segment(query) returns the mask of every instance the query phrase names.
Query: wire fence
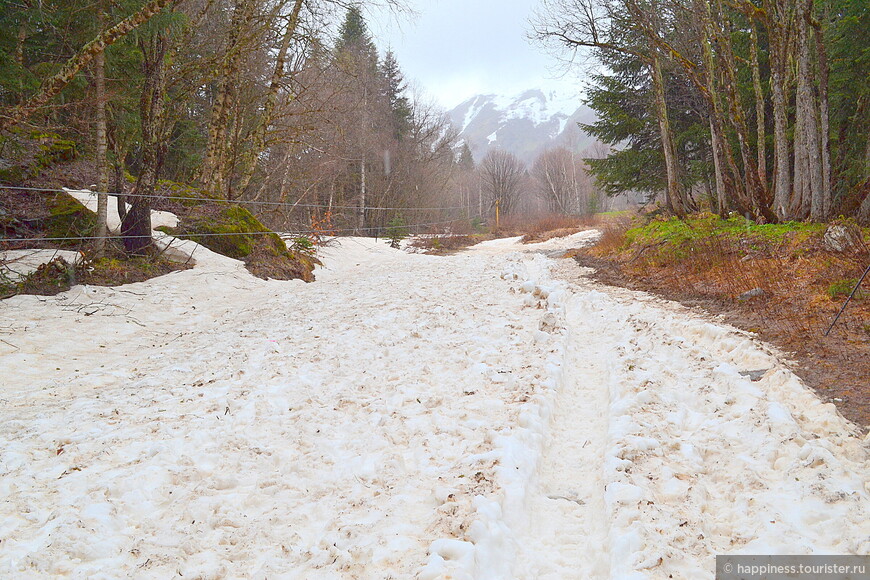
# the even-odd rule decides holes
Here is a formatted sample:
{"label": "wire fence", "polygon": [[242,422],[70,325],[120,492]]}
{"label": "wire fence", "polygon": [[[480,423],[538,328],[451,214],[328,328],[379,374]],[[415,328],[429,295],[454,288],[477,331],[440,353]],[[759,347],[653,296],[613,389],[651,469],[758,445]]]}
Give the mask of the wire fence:
{"label": "wire fence", "polygon": [[[33,194],[52,195],[60,193],[86,195],[95,200],[102,193],[125,201],[130,199],[149,198],[157,202],[172,201],[182,203],[196,202],[225,204],[255,208],[286,209],[292,212],[299,210],[312,210],[305,225],[305,217],[297,218],[291,227],[262,230],[223,232],[186,232],[178,236],[185,237],[210,238],[241,236],[262,236],[276,233],[283,238],[314,236],[318,238],[354,235],[373,237],[383,237],[392,229],[401,231],[409,235],[432,233],[433,229],[444,228],[462,223],[466,226],[471,223],[469,217],[478,206],[407,207],[379,206],[366,207],[330,204],[308,204],[274,201],[248,200],[227,200],[204,197],[171,194],[147,195],[134,193],[101,192],[85,189],[16,186],[0,185],[0,190],[8,190],[26,192]],[[119,239],[119,234],[104,235],[33,235],[24,237],[0,235],[0,244],[92,242],[103,239]],[[334,225],[332,216],[327,223],[317,222],[322,212],[352,212],[349,216],[341,216],[336,221],[351,223],[360,221],[360,212],[365,215],[362,226]],[[386,222],[383,214],[377,217],[371,216],[372,212],[393,212],[394,216],[416,215],[423,220],[400,221],[392,225]],[[140,239],[153,237],[149,235],[123,235],[125,239]],[[438,214],[447,219],[433,219],[429,217]]]}
{"label": "wire fence", "polygon": [[291,202],[255,200],[229,200],[204,197],[199,197],[172,195],[149,195],[133,193],[101,192],[85,189],[63,188],[46,188],[0,185],[0,189],[27,191],[38,193],[79,193],[97,196],[102,194],[116,197],[131,198],[147,198],[158,200],[196,201],[256,206],[269,206],[310,209],[382,211],[400,211],[405,212],[428,211],[450,211],[478,209],[476,205],[449,206],[435,207],[393,207],[333,205],[321,204],[306,204]]}

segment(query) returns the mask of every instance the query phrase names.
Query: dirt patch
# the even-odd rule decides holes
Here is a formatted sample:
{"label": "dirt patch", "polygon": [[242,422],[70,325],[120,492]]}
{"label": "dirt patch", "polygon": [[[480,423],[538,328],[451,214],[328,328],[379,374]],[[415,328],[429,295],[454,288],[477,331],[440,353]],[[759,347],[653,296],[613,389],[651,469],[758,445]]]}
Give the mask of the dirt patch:
{"label": "dirt patch", "polygon": [[151,278],[191,268],[191,265],[172,261],[157,253],[149,256],[126,257],[119,243],[113,242],[106,246],[106,255],[100,258],[71,264],[62,257],[57,257],[41,265],[33,272],[16,281],[4,280],[0,281],[0,298],[6,298],[19,294],[26,294],[51,296],[68,290],[78,284],[101,286],[114,286],[145,281]]}
{"label": "dirt patch", "polygon": [[750,332],[790,355],[790,368],[824,400],[835,404],[842,414],[866,432],[870,424],[870,298],[853,301],[828,336],[823,335],[845,300],[842,295],[829,296],[824,289],[831,288],[839,280],[859,278],[869,258],[864,251],[843,255],[826,252],[810,241],[799,257],[760,253],[748,259],[737,257],[737,267],[743,267],[743,286],[746,291],[759,290],[755,296],[737,296],[722,280],[728,273],[724,265],[711,262],[709,257],[700,257],[696,260],[657,264],[643,258],[642,248],[629,253],[596,257],[594,248],[572,252],[574,259],[582,266],[593,268],[592,278],[602,283],[647,292],[722,316],[729,324]]}

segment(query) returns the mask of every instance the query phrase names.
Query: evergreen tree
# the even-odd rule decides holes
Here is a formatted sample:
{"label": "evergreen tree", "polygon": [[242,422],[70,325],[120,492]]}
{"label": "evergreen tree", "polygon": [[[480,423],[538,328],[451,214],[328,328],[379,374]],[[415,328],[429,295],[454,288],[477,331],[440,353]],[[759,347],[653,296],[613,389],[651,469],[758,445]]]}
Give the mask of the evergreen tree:
{"label": "evergreen tree", "polygon": [[475,168],[475,164],[471,150],[468,146],[467,142],[463,142],[458,158],[457,163],[460,169],[464,171],[470,171]]}
{"label": "evergreen tree", "polygon": [[407,88],[401,70],[393,52],[388,50],[385,56],[380,72],[384,82],[383,96],[389,104],[395,139],[400,140],[409,132],[413,114],[410,102],[404,93]]}
{"label": "evergreen tree", "polygon": [[339,35],[335,48],[337,60],[340,64],[355,68],[360,65],[363,70],[355,71],[374,73],[377,68],[378,58],[377,49],[373,41],[364,18],[358,6],[349,6],[344,20],[339,30]]}

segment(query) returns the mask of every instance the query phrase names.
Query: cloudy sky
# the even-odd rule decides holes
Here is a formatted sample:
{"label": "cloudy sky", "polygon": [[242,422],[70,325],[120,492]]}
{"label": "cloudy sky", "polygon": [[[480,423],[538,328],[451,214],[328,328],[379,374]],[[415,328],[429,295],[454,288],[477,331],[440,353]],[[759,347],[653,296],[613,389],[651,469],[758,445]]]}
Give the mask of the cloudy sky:
{"label": "cloudy sky", "polygon": [[526,37],[538,0],[410,0],[409,4],[418,12],[416,17],[398,17],[375,12],[368,15],[371,32],[382,52],[387,46],[391,46],[407,78],[418,83],[427,94],[449,109],[475,94],[490,93],[513,95],[530,88],[559,89],[576,93],[583,84],[572,74],[559,79],[565,67],[538,46],[532,44]]}

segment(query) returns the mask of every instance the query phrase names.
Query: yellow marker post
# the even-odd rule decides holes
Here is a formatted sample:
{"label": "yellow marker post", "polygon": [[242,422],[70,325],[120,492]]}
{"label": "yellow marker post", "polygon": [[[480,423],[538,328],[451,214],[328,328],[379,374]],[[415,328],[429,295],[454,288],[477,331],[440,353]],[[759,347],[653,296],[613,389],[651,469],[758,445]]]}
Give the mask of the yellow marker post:
{"label": "yellow marker post", "polygon": [[499,228],[500,208],[500,199],[496,199],[495,202],[495,212],[496,230],[500,229]]}

